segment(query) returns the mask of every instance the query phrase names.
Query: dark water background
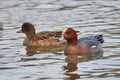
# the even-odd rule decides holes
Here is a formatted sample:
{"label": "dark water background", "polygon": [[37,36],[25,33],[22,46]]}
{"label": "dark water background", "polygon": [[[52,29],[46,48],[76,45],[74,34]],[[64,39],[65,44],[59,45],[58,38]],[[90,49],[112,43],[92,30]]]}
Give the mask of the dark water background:
{"label": "dark water background", "polygon": [[[97,80],[120,80],[120,1],[106,0],[87,1],[73,0],[0,0],[0,80]],[[40,50],[35,48],[37,50],[33,50],[31,48],[27,48],[24,46],[22,46],[22,41],[25,36],[24,34],[17,34],[16,32],[21,26],[23,22],[30,22],[36,26],[35,29],[36,27],[37,32],[39,32],[49,30],[62,30],[67,27],[71,27],[75,29],[76,30],[80,31],[80,33],[79,37],[89,36],[92,35],[103,34],[104,36],[105,42],[103,46],[104,53],[102,54],[91,56],[65,56],[63,53],[63,49],[59,49],[59,47],[55,50],[50,51],[46,48],[40,48]]]}

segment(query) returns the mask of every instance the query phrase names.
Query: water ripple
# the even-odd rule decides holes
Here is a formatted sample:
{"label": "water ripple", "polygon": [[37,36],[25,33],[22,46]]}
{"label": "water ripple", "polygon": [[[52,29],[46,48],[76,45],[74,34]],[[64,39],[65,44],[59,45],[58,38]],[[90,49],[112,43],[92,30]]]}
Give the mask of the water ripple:
{"label": "water ripple", "polygon": [[[54,80],[60,79],[69,80],[67,79],[73,80],[77,79],[88,80],[92,80],[96,79],[101,80],[119,80],[120,70],[119,65],[120,67],[119,61],[120,63],[120,53],[119,55],[120,47],[120,21],[119,16],[120,10],[120,1],[118,0],[113,1],[115,0],[107,1],[109,0],[93,1],[71,0],[22,0],[18,1],[10,0],[1,0],[0,3],[0,38],[0,78],[3,80],[11,80],[9,79],[16,80],[27,80],[25,79],[35,80],[42,79],[47,80],[52,79],[50,80],[56,79]],[[21,26],[23,22],[30,22],[34,24],[37,31],[38,32],[48,30],[63,30],[63,28],[70,27],[74,28],[75,30],[80,31],[79,36],[80,37],[95,35],[99,34],[103,34],[104,40],[105,38],[105,42],[103,45],[103,49],[104,53],[100,54],[96,54],[84,56],[65,56],[63,50],[64,46],[55,48],[51,47],[38,47],[40,48],[34,47],[26,47],[22,45],[22,41],[25,36],[24,34],[16,34],[16,32]]]}

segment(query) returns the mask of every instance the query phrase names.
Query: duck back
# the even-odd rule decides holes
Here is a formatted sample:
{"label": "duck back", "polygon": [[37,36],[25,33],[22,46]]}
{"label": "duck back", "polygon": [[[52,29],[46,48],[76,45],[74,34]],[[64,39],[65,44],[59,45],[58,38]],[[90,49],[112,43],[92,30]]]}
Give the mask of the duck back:
{"label": "duck back", "polygon": [[103,51],[102,50],[102,43],[104,43],[103,36],[101,35],[98,35],[94,36],[86,37],[78,39],[77,45],[79,46],[83,46],[87,47],[90,53],[95,53]]}

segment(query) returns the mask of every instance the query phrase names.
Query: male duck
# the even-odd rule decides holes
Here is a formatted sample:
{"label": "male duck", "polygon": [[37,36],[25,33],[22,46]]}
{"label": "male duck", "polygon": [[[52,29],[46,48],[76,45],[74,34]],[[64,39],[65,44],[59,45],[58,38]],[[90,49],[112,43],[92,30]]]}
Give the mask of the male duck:
{"label": "male duck", "polygon": [[101,44],[104,43],[103,36],[101,35],[92,36],[79,39],[77,39],[77,35],[75,30],[71,28],[65,28],[62,33],[62,36],[65,37],[63,38],[67,40],[67,45],[65,49],[64,48],[64,53],[67,55],[71,55],[69,54],[75,55],[73,54],[77,55],[94,53],[102,52],[102,48]]}
{"label": "male duck", "polygon": [[23,42],[23,45],[28,46],[55,46],[66,43],[67,42],[63,40],[59,40],[59,39],[61,36],[62,31],[47,31],[36,33],[35,30],[34,25],[33,25],[30,23],[26,22],[22,24],[22,28],[19,32],[18,30],[17,33],[21,32],[25,33],[26,36]]}

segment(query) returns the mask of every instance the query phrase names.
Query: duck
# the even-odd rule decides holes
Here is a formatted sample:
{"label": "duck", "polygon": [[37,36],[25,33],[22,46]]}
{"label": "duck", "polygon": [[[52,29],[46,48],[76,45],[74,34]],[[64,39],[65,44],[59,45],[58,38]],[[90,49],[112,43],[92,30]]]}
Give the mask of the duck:
{"label": "duck", "polygon": [[23,45],[26,46],[58,46],[66,43],[66,41],[64,40],[59,39],[61,38],[62,31],[45,31],[36,33],[35,28],[33,24],[29,22],[24,22],[22,25],[21,29],[18,31],[17,32],[17,33],[21,33],[21,32],[25,34],[26,36],[23,41]]}
{"label": "duck", "polygon": [[102,44],[104,43],[103,35],[100,34],[100,35],[91,36],[87,37],[79,38],[79,40],[75,30],[72,28],[68,28],[70,27],[66,28],[62,31],[62,35],[67,42],[66,46],[64,50],[64,54],[67,55],[83,55],[95,53],[99,53],[103,52],[102,48]]}

